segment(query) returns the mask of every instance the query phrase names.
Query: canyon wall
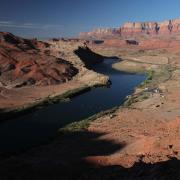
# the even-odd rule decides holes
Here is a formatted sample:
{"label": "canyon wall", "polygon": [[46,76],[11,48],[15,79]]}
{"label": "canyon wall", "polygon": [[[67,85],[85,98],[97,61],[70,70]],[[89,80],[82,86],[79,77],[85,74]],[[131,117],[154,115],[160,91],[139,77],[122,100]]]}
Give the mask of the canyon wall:
{"label": "canyon wall", "polygon": [[144,35],[167,35],[171,34],[178,33],[180,32],[180,19],[175,19],[173,20],[168,20],[161,22],[130,22],[126,23],[122,26],[118,28],[108,28],[102,29],[104,28],[94,29],[94,30],[90,32],[86,32],[80,33],[80,37],[83,38],[96,38],[100,39],[112,37],[122,37],[122,38],[139,36]]}
{"label": "canyon wall", "polygon": [[120,30],[116,28],[97,28],[90,32],[81,32],[80,35],[81,38],[87,38],[85,37],[94,38],[101,38],[99,39],[106,37],[106,38],[110,37],[119,36],[120,32]]}

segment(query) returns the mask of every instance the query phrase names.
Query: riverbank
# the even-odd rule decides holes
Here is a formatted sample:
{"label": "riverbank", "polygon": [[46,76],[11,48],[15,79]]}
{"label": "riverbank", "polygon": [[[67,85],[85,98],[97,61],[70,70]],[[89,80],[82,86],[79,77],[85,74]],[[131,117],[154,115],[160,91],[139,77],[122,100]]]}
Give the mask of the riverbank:
{"label": "riverbank", "polygon": [[[114,113],[120,109],[130,108],[131,109],[135,108],[136,110],[136,104],[134,103],[141,102],[142,102],[147,99],[150,99],[153,94],[163,94],[163,90],[159,88],[159,84],[164,83],[169,80],[171,79],[174,69],[167,65],[155,66],[155,68],[150,67],[142,68],[143,65],[144,67],[144,63],[134,62],[133,61],[133,65],[134,66],[129,65],[129,61],[131,64],[131,60],[122,60],[122,61],[112,64],[112,68],[117,69],[115,70],[121,71],[127,73],[135,73],[146,74],[146,79],[139,86],[135,87],[134,92],[126,98],[124,102],[121,106],[115,107],[106,111],[103,111],[79,122],[75,122],[64,127],[64,128],[60,129],[60,132],[69,132],[69,131],[73,132],[78,130],[82,131],[84,130],[88,130],[88,129],[91,124],[91,122],[95,121],[100,118],[103,118],[103,116],[106,116],[110,118],[110,119],[115,117]],[[125,66],[121,66],[123,62],[124,64],[125,62]]]}
{"label": "riverbank", "polygon": [[[0,112],[1,120],[5,120],[11,117],[31,111],[35,108],[39,106],[43,106],[46,104],[50,104],[54,102],[60,101],[64,101],[66,99],[89,90],[94,87],[101,86],[106,86],[109,82],[109,78],[106,76],[95,72],[95,71],[87,69],[86,65],[81,58],[81,52],[83,55],[83,57],[88,57],[90,62],[91,58],[94,64],[103,61],[104,57],[95,53],[86,47],[85,48],[82,42],[73,42],[73,43],[61,41],[55,42],[49,41],[47,42],[48,46],[44,49],[43,46],[40,50],[43,55],[47,50],[50,54],[46,57],[51,57],[58,60],[59,58],[66,59],[61,61],[64,63],[69,63],[79,71],[72,79],[67,80],[67,82],[57,84],[41,85],[33,85],[24,86],[16,88],[9,86],[5,86],[0,83]],[[50,78],[52,78],[52,75],[46,75],[46,79]],[[64,75],[62,72],[61,76],[65,76],[67,74],[64,69]],[[37,53],[31,52],[32,56]],[[54,67],[53,71],[57,72]],[[27,52],[27,56],[30,54]],[[36,75],[38,76],[39,71]],[[81,50],[79,53],[79,49]],[[49,83],[51,80],[49,79]],[[91,62],[88,63],[91,64]]]}
{"label": "riverbank", "polygon": [[[144,179],[148,178],[152,171],[151,179],[158,176],[169,177],[177,176],[179,165],[173,166],[173,162],[179,163],[180,155],[179,157],[180,147],[178,139],[180,137],[179,130],[179,103],[180,103],[178,86],[179,88],[180,72],[177,66],[175,67],[172,58],[170,63],[158,65],[145,63],[148,74],[146,81],[136,88],[134,93],[125,101],[124,105],[114,110],[98,114],[83,121],[71,124],[61,130],[61,132],[69,134],[73,133],[74,134],[83,132],[91,134],[99,134],[95,141],[107,142],[112,143],[111,147],[119,145],[117,149],[105,155],[100,153],[95,155],[89,154],[85,157],[83,162],[85,162],[92,168],[84,172],[80,170],[79,174],[82,179],[101,178],[107,179],[111,177],[123,178],[125,174],[125,179],[131,179],[131,177],[136,177],[136,179],[144,178]],[[138,62],[131,72],[137,72],[136,67],[144,64]],[[145,174],[140,175],[136,175],[141,169]],[[166,172],[166,167],[172,167],[173,169]],[[81,147],[77,150],[80,151]]]}
{"label": "riverbank", "polygon": [[[144,147],[143,143],[148,143],[148,138],[147,128],[152,131],[151,134],[155,133],[155,131],[151,129],[156,124],[156,120],[151,120],[155,114],[144,112],[144,110],[134,108],[136,101],[130,105],[118,107],[112,109],[95,115],[87,119],[68,125],[59,131],[59,135],[52,141],[49,144],[38,147],[24,153],[8,158],[1,158],[0,169],[1,177],[6,176],[7,178],[7,170],[11,170],[13,176],[21,179],[19,175],[20,173],[22,178],[27,178],[27,172],[31,171],[30,179],[37,177],[40,177],[44,179],[48,179],[53,176],[63,179],[84,179],[92,177],[92,176],[97,178],[102,177],[109,178],[112,174],[117,177],[117,173],[121,178],[121,175],[118,168],[123,167],[125,172],[127,168],[133,166],[133,163],[139,160],[143,156],[138,152],[136,155],[136,149],[130,145],[144,137],[141,133],[145,133],[146,139],[139,142],[135,147],[139,148]],[[147,85],[151,86],[156,74],[149,73],[147,79],[150,82],[138,88],[144,91]],[[117,168],[117,172],[109,170],[105,172],[101,167],[113,168],[115,165]],[[135,150],[135,154],[131,154],[126,149],[133,150]],[[136,92],[139,89],[137,88],[133,95],[140,97]],[[137,101],[140,103],[148,99],[142,99],[142,101]],[[156,111],[157,116],[161,114]],[[13,171],[14,167],[16,167],[16,171]],[[15,161],[16,165],[13,165]],[[149,144],[146,146],[149,147]]]}
{"label": "riverbank", "polygon": [[[179,123],[180,123],[179,116],[180,93],[178,88],[180,83],[180,73],[177,62],[178,55],[174,56],[171,54],[164,54],[169,58],[164,64],[164,57],[162,63],[140,62],[141,60],[144,61],[144,55],[135,53],[137,57],[130,60],[125,60],[124,64],[132,62],[137,65],[130,68],[134,70],[140,65],[146,66],[145,70],[149,72],[146,81],[136,88],[133,94],[129,97],[123,106],[95,115],[80,122],[76,122],[67,126],[60,130],[60,134],[49,144],[36,148],[18,156],[14,156],[10,158],[2,159],[0,171],[2,177],[6,177],[10,169],[13,177],[17,177],[17,180],[27,178],[32,179],[38,177],[48,179],[53,177],[63,179],[108,179],[113,177],[115,179],[119,178],[130,179],[142,179],[162,177],[172,177],[178,173],[178,166],[172,166],[173,161],[179,164],[180,145],[178,140],[180,136]],[[157,54],[156,61],[159,57],[160,62],[162,54]],[[124,51],[124,55],[129,57],[130,52],[126,55]],[[103,47],[102,54],[104,55],[105,51]],[[149,62],[152,55],[149,55]],[[113,50],[118,54],[118,50]],[[100,49],[96,48],[99,53]],[[124,61],[121,55],[122,62]]]}
{"label": "riverbank", "polygon": [[[180,75],[178,58],[177,55],[166,54],[169,60],[164,63],[164,58],[161,59],[162,54],[157,53],[156,58],[160,60],[153,64],[150,57],[145,63],[140,60],[144,59],[141,54],[137,57],[123,61],[114,65],[116,69],[126,70],[130,70],[130,72],[134,72],[148,70],[149,75],[146,81],[140,85],[124,104],[124,106],[119,108],[113,113],[99,117],[87,126],[87,131],[93,133],[102,133],[101,140],[108,140],[123,145],[123,147],[109,155],[101,156],[90,156],[86,158],[87,161],[99,167],[109,167],[106,172],[97,168],[90,172],[93,173],[99,173],[98,177],[104,177],[105,179],[111,177],[123,178],[125,173],[127,179],[131,179],[131,177],[138,179],[147,179],[152,172],[151,179],[161,177],[177,177],[179,165],[173,167],[173,162],[179,163],[180,155],[179,132],[180,113],[178,108],[180,103],[179,92]],[[86,176],[90,179],[96,176],[91,176],[90,173]],[[166,172],[166,167],[174,169]],[[136,175],[135,172],[138,172],[141,171],[142,175]],[[116,166],[116,170],[112,167]],[[163,63],[158,63],[163,61]]]}
{"label": "riverbank", "polygon": [[[82,94],[64,102],[57,103],[47,106],[39,107],[36,111],[32,111],[21,116],[13,117],[13,121],[5,121],[1,123],[0,130],[0,139],[2,147],[1,147],[0,151],[2,155],[4,154],[9,155],[26,150],[26,151],[36,146],[43,144],[49,143],[49,139],[55,138],[59,129],[73,122],[77,122],[96,114],[122,104],[127,95],[132,94],[134,87],[135,87],[145,80],[146,76],[141,74],[123,73],[125,72],[118,71],[111,68],[112,63],[117,62],[116,60],[112,59],[107,59],[102,63],[94,66],[94,70],[97,72],[102,73],[109,77],[112,83],[112,84],[107,87],[100,87],[91,89],[91,91]],[[14,140],[17,143],[14,146]],[[119,93],[119,97],[115,96]],[[9,142],[7,145],[7,141]]]}
{"label": "riverbank", "polygon": [[[105,86],[107,85],[109,80],[108,77],[92,72],[93,73],[88,73],[87,77],[88,80],[85,82],[74,80],[70,82],[65,83],[65,84],[40,87],[36,86],[37,87],[27,87],[19,89],[2,89],[0,93],[4,95],[1,99],[0,110],[1,120],[5,119],[9,117],[30,111],[35,108],[39,106],[42,106],[53,103],[66,100],[67,99],[89,90],[94,87],[101,86]],[[87,79],[85,77],[81,77],[85,79]]]}

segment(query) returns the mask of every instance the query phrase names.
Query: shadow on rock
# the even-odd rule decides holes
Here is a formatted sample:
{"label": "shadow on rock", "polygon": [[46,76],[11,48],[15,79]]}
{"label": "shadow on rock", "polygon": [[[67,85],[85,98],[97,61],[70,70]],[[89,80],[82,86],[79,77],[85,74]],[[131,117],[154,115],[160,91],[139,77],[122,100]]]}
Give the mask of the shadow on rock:
{"label": "shadow on rock", "polygon": [[1,160],[0,165],[0,179],[9,180],[25,180],[37,180],[41,179],[46,180],[60,179],[62,180],[67,179],[71,180],[78,179],[82,174],[91,170],[94,166],[86,160],[87,157],[102,156],[110,155],[125,146],[122,144],[118,144],[114,142],[106,140],[102,140],[101,138],[104,134],[99,133],[95,133],[82,131],[83,132],[69,133],[60,136],[51,144],[34,149],[22,155],[12,157],[7,159]]}
{"label": "shadow on rock", "polygon": [[78,179],[81,180],[129,180],[179,180],[180,174],[180,162],[177,158],[173,158],[169,160],[164,162],[160,162],[153,164],[147,164],[142,162],[138,162],[134,164],[134,166],[130,168],[126,168],[119,166],[109,166],[96,168],[92,169],[84,174]]}
{"label": "shadow on rock", "polygon": [[60,136],[51,144],[34,149],[24,154],[19,156],[15,156],[1,161],[0,166],[0,179],[5,180],[42,180],[89,180],[156,180],[154,179],[163,180],[178,180],[180,176],[180,161],[175,158],[169,160],[165,162],[160,162],[153,164],[147,164],[143,162],[136,162],[132,167],[128,168],[123,167],[118,165],[109,165],[109,163],[99,164],[88,161],[88,157],[101,157],[112,154],[119,150],[125,146],[125,144],[118,144],[113,141],[101,139],[104,134],[100,133],[89,132],[81,131],[83,132],[69,133]]}
{"label": "shadow on rock", "polygon": [[104,58],[104,56],[102,56],[92,51],[86,46],[84,47],[78,47],[78,49],[73,52],[84,62],[84,64],[89,68],[91,68],[92,65],[103,62]]}

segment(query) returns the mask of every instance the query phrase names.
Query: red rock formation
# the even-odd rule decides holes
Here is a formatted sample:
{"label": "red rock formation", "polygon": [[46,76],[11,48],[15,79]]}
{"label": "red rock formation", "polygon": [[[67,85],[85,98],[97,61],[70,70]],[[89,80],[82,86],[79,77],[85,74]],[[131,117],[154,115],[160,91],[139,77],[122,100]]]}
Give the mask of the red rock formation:
{"label": "red rock formation", "polygon": [[174,20],[169,20],[162,22],[131,22],[125,23],[122,27],[118,28],[100,29],[93,30],[92,32],[80,33],[80,37],[85,38],[92,38],[101,39],[105,38],[114,37],[115,36],[124,38],[137,36],[142,35],[166,35],[176,33],[180,33],[180,19],[176,19]]}
{"label": "red rock formation", "polygon": [[180,19],[174,19],[176,20],[171,20],[158,23],[159,22],[146,22],[142,23],[138,22],[132,23],[125,23],[121,28],[121,36],[134,36],[147,34],[150,35],[160,34],[161,35],[166,35],[168,34],[180,32]]}
{"label": "red rock formation", "polygon": [[19,87],[27,85],[45,85],[58,84],[69,80],[79,71],[70,64],[70,63],[62,59],[59,59],[53,56],[47,55],[47,50],[45,49],[49,47],[49,44],[44,42],[37,41],[36,39],[30,40],[21,38],[13,35],[14,34],[8,33],[0,32],[0,86]]}
{"label": "red rock formation", "polygon": [[119,36],[120,32],[120,30],[115,28],[106,28],[108,29],[101,28],[97,28],[99,29],[95,29],[91,32],[81,32],[80,34],[80,38],[94,38],[94,39],[98,38],[96,39],[101,38],[99,39],[104,38],[118,36]]}

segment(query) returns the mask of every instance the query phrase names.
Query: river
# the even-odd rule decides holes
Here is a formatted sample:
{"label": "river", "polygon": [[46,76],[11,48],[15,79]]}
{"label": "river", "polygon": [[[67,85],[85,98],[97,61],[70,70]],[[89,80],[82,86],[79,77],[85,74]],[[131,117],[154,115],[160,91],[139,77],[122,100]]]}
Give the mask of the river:
{"label": "river", "polygon": [[96,65],[94,68],[95,71],[105,74],[109,76],[112,84],[109,88],[101,87],[95,88],[90,91],[72,98],[71,101],[60,103],[55,104],[46,106],[31,113],[0,123],[0,153],[12,153],[17,151],[24,150],[43,143],[46,143],[49,139],[54,137],[57,133],[58,129],[70,123],[75,121],[79,121],[97,113],[111,108],[116,106],[120,106],[124,101],[127,95],[132,94],[135,87],[145,80],[146,76],[142,74],[134,74],[121,72],[116,70],[112,68],[112,64],[116,60],[106,59],[103,63]]}

